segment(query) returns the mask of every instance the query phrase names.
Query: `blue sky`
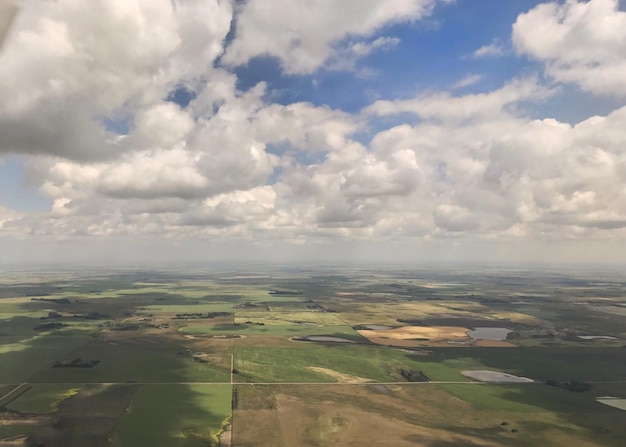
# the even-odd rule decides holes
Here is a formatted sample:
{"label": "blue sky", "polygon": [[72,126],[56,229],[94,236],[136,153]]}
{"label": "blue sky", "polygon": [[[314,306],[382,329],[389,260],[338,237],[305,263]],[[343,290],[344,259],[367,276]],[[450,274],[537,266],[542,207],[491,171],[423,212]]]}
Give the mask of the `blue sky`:
{"label": "blue sky", "polygon": [[24,164],[17,157],[6,157],[0,167],[0,206],[3,206],[20,211],[40,211],[50,209],[51,201],[38,193],[37,188],[27,183],[24,173]]}
{"label": "blue sky", "polygon": [[394,260],[405,246],[418,258],[427,259],[436,252],[459,258],[544,260],[547,246],[554,261],[593,258],[621,261],[626,244],[625,137],[621,123],[626,115],[626,12],[623,0],[504,1],[486,0],[337,0],[268,2],[108,0],[87,11],[76,9],[71,1],[61,0],[38,7],[25,2],[0,52],[0,241],[29,251],[64,243],[78,260],[108,242],[122,250],[138,240],[152,253],[169,253],[168,241],[180,247],[179,257],[199,257],[196,247],[234,246],[243,258],[269,252],[317,258],[333,245],[333,260],[345,253],[378,253]]}
{"label": "blue sky", "polygon": [[[357,73],[322,68],[307,76],[292,75],[288,76],[281,72],[280,63],[276,58],[261,56],[253,58],[245,65],[236,68],[239,84],[244,90],[262,81],[269,83],[274,101],[286,104],[297,101],[309,101],[318,105],[324,104],[350,112],[356,112],[378,98],[390,99],[401,98],[424,91],[446,90],[470,74],[481,74],[485,77],[475,85],[459,91],[464,92],[483,91],[495,88],[513,77],[539,69],[538,65],[524,57],[516,56],[510,44],[511,27],[519,13],[526,11],[539,2],[513,0],[499,3],[495,9],[493,0],[463,0],[447,4],[439,4],[428,19],[413,23],[387,26],[369,37],[370,41],[380,36],[388,36],[400,39],[398,45],[391,49],[372,53],[357,62]],[[495,41],[500,43],[507,53],[499,57],[476,58],[471,55],[478,49]],[[358,69],[366,69],[375,72],[369,76],[359,75]],[[334,45],[339,46],[352,39],[348,37]]]}

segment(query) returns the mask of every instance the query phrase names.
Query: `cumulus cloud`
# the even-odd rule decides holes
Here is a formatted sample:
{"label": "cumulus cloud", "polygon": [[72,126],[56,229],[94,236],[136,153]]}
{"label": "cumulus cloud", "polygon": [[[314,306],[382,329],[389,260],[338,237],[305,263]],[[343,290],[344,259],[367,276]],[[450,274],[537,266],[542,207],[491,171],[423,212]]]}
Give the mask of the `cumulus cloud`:
{"label": "cumulus cloud", "polygon": [[503,114],[523,101],[534,101],[543,100],[551,94],[551,90],[539,84],[536,79],[515,79],[499,89],[490,92],[457,96],[453,96],[446,92],[427,95],[421,94],[412,99],[391,101],[387,100],[379,100],[367,108],[364,113],[382,116],[392,115],[408,112],[425,119],[436,119],[450,121],[459,121]]}
{"label": "cumulus cloud", "polygon": [[583,2],[575,0],[569,0],[561,4],[555,2],[540,4],[526,13],[519,16],[513,27],[513,42],[518,52],[532,57],[545,63],[547,73],[557,81],[577,84],[584,90],[601,95],[626,95],[626,12],[620,11],[618,0],[592,0]]}
{"label": "cumulus cloud", "polygon": [[[626,141],[623,125],[626,107],[572,125],[552,119],[530,119],[510,113],[482,114],[461,123],[439,120],[400,125],[379,131],[366,145],[347,139],[325,151],[324,159],[312,164],[303,164],[293,155],[275,158],[265,171],[256,167],[251,147],[236,153],[232,161],[214,163],[225,172],[206,171],[202,158],[206,153],[177,149],[134,152],[112,162],[85,163],[49,159],[41,189],[55,204],[45,219],[13,214],[4,215],[3,231],[25,229],[35,234],[57,234],[122,235],[150,233],[180,237],[237,237],[266,240],[299,241],[339,238],[361,239],[396,238],[455,238],[464,237],[506,240],[521,238],[581,238],[597,233],[626,231],[626,198],[622,186],[626,180],[626,156],[622,150]],[[268,184],[268,173],[279,166],[281,173],[274,183]],[[227,188],[210,183],[216,175]],[[485,96],[473,100],[491,103]]]}
{"label": "cumulus cloud", "polygon": [[12,223],[20,219],[24,215],[22,214],[4,207],[0,206],[0,230],[5,230],[10,227]]}
{"label": "cumulus cloud", "polygon": [[[0,234],[15,237],[135,237],[148,234],[160,239],[226,238],[306,244],[311,241],[364,240],[553,240],[626,236],[626,129],[626,107],[572,124],[546,117],[530,116],[525,105],[544,101],[559,90],[542,84],[540,75],[511,79],[499,88],[468,94],[453,90],[475,85],[482,76],[469,74],[448,91],[420,92],[412,97],[378,100],[357,114],[307,102],[272,103],[265,82],[243,90],[235,73],[218,62],[234,14],[229,2],[102,1],[84,16],[78,0],[44,2],[41,11],[28,2],[0,59],[0,153],[17,153],[26,166],[28,181],[53,203],[49,211],[23,213],[0,207]],[[421,18],[432,10],[433,1],[397,0],[394,8],[374,2],[340,2],[345,14],[337,14],[330,2],[284,2],[276,15],[277,2],[245,2],[238,16],[237,32],[222,61],[238,65],[261,53],[276,56],[288,73],[308,73],[329,64],[344,51],[351,65],[360,57],[398,44],[394,37],[372,34],[388,24]],[[623,19],[614,2],[595,0],[585,4],[573,1],[539,6],[519,18],[513,34],[517,49],[545,61],[548,72],[557,79],[566,80],[559,70],[576,71],[579,84],[592,86],[596,68],[614,69],[622,52],[621,42],[613,42],[614,21]],[[190,103],[183,107],[166,100],[179,87],[192,92]],[[611,35],[601,36],[598,16],[606,18]],[[529,31],[534,22],[543,37],[536,41]],[[605,86],[592,89],[621,89],[607,77]],[[594,51],[602,41],[614,46],[605,51]],[[310,9],[313,19],[305,19],[301,8]]]}
{"label": "cumulus cloud", "polygon": [[216,1],[172,3],[168,0],[132,1],[112,0],[95,4],[86,9],[81,2],[74,0],[61,0],[53,2],[29,2],[25,4],[1,55],[0,92],[0,152],[50,154],[70,158],[93,159],[114,156],[119,148],[113,144],[114,134],[107,130],[103,121],[123,109],[132,116],[135,108],[150,107],[158,103],[178,84],[196,82],[204,76],[222,50],[222,43],[230,27],[232,9],[229,3]]}
{"label": "cumulus cloud", "polygon": [[[235,38],[227,50],[223,59],[224,63],[235,65],[245,64],[252,58],[258,56],[272,56],[279,59],[285,72],[291,74],[302,74],[314,72],[333,56],[336,44],[347,37],[367,36],[387,25],[418,20],[431,12],[436,0],[389,0],[385,2],[374,0],[346,0],[339,2],[332,0],[321,0],[313,2],[303,2],[295,0],[276,2],[269,2],[262,0],[246,1],[237,17]],[[378,47],[393,44],[393,40],[380,40],[370,43],[354,43],[351,49],[354,56],[362,56]]]}

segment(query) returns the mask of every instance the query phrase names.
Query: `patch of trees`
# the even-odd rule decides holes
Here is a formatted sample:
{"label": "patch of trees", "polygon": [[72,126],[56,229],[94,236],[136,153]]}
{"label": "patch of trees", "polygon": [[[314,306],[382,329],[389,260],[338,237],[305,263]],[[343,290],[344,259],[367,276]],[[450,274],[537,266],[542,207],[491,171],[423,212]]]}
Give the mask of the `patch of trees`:
{"label": "patch of trees", "polygon": [[53,302],[57,304],[70,304],[70,300],[66,298],[32,298],[32,301],[36,301]]}
{"label": "patch of trees", "polygon": [[[231,405],[231,410],[233,411],[237,409],[238,407],[238,391],[236,387],[233,387]],[[233,373],[234,375],[236,370],[234,368]]]}
{"label": "patch of trees", "polygon": [[109,316],[102,314],[98,312],[90,312],[86,314],[76,314],[65,316],[58,312],[54,311],[50,311],[47,316],[40,317],[41,320],[52,319],[57,319],[67,317],[73,318],[77,318],[89,320],[102,320],[110,318]]}
{"label": "patch of trees", "polygon": [[75,315],[72,317],[77,318],[81,318],[89,320],[101,320],[108,319],[111,317],[110,316],[96,312],[89,312],[89,313],[82,315]]}
{"label": "patch of trees", "polygon": [[58,329],[69,326],[67,324],[58,322],[53,322],[49,323],[44,323],[33,328],[33,330],[38,331],[44,331]]}
{"label": "patch of trees", "polygon": [[246,321],[245,324],[253,324],[261,326],[263,326],[266,324],[262,322],[258,322]]}
{"label": "patch of trees", "polygon": [[76,358],[68,362],[55,361],[53,368],[91,368],[99,364],[101,360],[94,360],[84,361],[80,358]]}
{"label": "patch of trees", "polygon": [[115,325],[111,327],[110,326],[110,330],[115,331],[132,331],[137,330],[141,327],[140,326],[135,324],[124,324],[120,325]]}
{"label": "patch of trees", "polygon": [[244,302],[246,303],[241,303],[237,305],[237,308],[253,308],[258,306],[257,304],[250,302]]}
{"label": "patch of trees", "polygon": [[[244,378],[252,379],[252,376],[245,374],[241,373],[238,369],[235,368],[231,370],[233,375],[238,375]],[[233,398],[235,397],[234,395]]]}
{"label": "patch of trees", "polygon": [[402,377],[409,382],[430,382],[430,378],[421,370],[417,371],[409,369],[401,368],[398,371]]}
{"label": "patch of trees", "polygon": [[560,382],[554,379],[550,379],[546,381],[546,385],[561,388],[573,392],[584,392],[588,391],[592,389],[592,385],[589,383],[580,381],[573,379],[567,382]]}

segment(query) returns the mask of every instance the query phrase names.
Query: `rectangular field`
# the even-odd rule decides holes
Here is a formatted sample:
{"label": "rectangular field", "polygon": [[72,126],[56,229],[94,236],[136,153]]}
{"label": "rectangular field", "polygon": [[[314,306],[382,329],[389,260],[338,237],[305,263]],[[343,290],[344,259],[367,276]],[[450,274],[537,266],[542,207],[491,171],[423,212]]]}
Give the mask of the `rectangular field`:
{"label": "rectangular field", "polygon": [[143,385],[136,391],[128,407],[117,423],[112,435],[112,447],[135,447],[139,446],[162,447],[188,447],[217,446],[219,437],[224,427],[230,423],[232,388],[229,384],[222,385]]}
{"label": "rectangular field", "polygon": [[426,357],[409,355],[398,350],[351,345],[347,344],[340,346],[329,344],[321,346],[313,343],[300,342],[301,346],[268,348],[258,347],[235,348],[235,367],[239,373],[235,377],[237,381],[250,382],[337,382],[336,376],[320,372],[319,368],[357,378],[364,379],[374,382],[400,382],[404,381],[398,371],[403,368],[417,371],[421,370],[432,380],[451,380],[464,382],[469,381],[457,371]]}

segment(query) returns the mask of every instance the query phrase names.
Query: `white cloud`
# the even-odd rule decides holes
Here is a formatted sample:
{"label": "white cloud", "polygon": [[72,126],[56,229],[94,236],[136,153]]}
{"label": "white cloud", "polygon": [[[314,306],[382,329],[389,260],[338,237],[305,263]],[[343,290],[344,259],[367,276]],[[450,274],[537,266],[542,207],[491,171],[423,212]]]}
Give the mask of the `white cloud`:
{"label": "white cloud", "polygon": [[507,114],[509,109],[514,109],[521,101],[534,101],[543,100],[552,93],[549,89],[538,84],[535,79],[516,79],[497,90],[485,93],[473,94],[453,97],[447,92],[428,95],[420,95],[412,99],[391,101],[387,100],[380,100],[365,109],[365,113],[383,116],[408,112],[416,115],[424,119],[436,119],[456,122],[480,118],[491,117]]}
{"label": "white cloud", "polygon": [[[626,107],[605,116],[597,116],[572,126],[553,119],[536,120],[518,116],[511,112],[476,114],[474,119],[461,122],[441,120],[402,125],[379,131],[367,145],[351,141],[347,135],[324,151],[325,157],[312,165],[298,161],[297,153],[269,157],[259,148],[234,144],[229,151],[202,151],[186,147],[138,151],[109,162],[82,163],[50,159],[42,174],[41,192],[55,201],[51,212],[41,216],[4,213],[2,232],[24,232],[69,237],[80,234],[98,236],[151,234],[179,238],[213,237],[273,241],[368,240],[413,238],[434,240],[457,239],[485,240],[609,238],[626,233],[626,156],[622,149],[626,143]],[[299,119],[274,104],[254,114],[277,114],[276,123],[297,123]],[[254,129],[242,128],[223,141],[224,145],[241,132],[245,140],[264,144]],[[299,132],[284,135],[296,144],[307,144]],[[279,166],[282,172],[274,184],[267,184],[268,175]],[[489,106],[493,100],[486,95],[471,99]],[[308,107],[315,113],[332,115],[333,111]]]}
{"label": "white cloud", "polygon": [[501,43],[497,40],[496,40],[491,43],[483,46],[474,51],[471,55],[475,58],[479,58],[494,57],[499,56],[505,53],[505,50]]}
{"label": "white cloud", "polygon": [[547,73],[558,81],[578,84],[584,90],[601,95],[626,95],[626,16],[626,12],[620,11],[618,0],[591,0],[587,2],[569,0],[562,4],[554,3],[542,4],[519,16],[513,27],[513,41],[518,52],[522,54],[526,54],[545,63]]}
{"label": "white cloud", "polygon": [[122,198],[140,198],[173,197],[188,198],[201,193],[207,186],[208,180],[198,172],[195,165],[197,161],[196,157],[180,148],[166,151],[149,151],[132,154],[127,160],[107,166],[100,174],[96,187],[106,195]]}
{"label": "white cloud", "polygon": [[[6,230],[13,222],[17,221],[23,217],[23,213],[19,213],[13,210],[0,206],[0,232]],[[5,223],[8,224],[5,228]]]}
{"label": "white cloud", "polygon": [[452,89],[458,89],[470,86],[475,84],[479,82],[483,79],[483,75],[477,74],[474,74],[466,76],[457,82],[452,86]]}
{"label": "white cloud", "polygon": [[367,55],[377,50],[384,49],[388,49],[393,47],[397,45],[400,41],[400,39],[393,37],[380,37],[371,42],[356,42],[350,46],[350,52],[358,57],[362,57]]}
{"label": "white cloud", "polygon": [[[387,50],[391,49],[400,43],[400,39],[393,37],[380,37],[370,42],[366,41],[350,42],[343,46],[338,47],[330,58],[326,61],[325,66],[328,70],[347,71],[354,71],[358,60],[374,52]],[[367,68],[360,68],[359,74],[366,74],[374,70]]]}
{"label": "white cloud", "polygon": [[[44,4],[42,11],[27,5],[0,61],[0,152],[15,152],[27,167],[26,178],[53,204],[48,212],[20,213],[0,207],[0,236],[72,238],[138,238],[148,235],[156,240],[244,240],[309,245],[313,241],[325,241],[338,248],[338,241],[390,241],[402,249],[405,241],[499,241],[620,239],[626,237],[626,107],[571,125],[552,118],[538,119],[526,116],[526,103],[542,101],[558,90],[541,84],[538,76],[514,79],[494,90],[465,95],[449,91],[420,93],[411,98],[377,101],[356,114],[303,102],[280,104],[270,102],[264,82],[242,92],[236,74],[215,66],[233,15],[229,2],[177,3],[173,10],[169,1],[101,2],[83,17],[78,0],[61,0]],[[341,2],[347,15],[329,15],[330,2],[297,4],[314,12],[311,23],[296,15],[296,2],[284,2],[284,15],[272,16],[277,6],[272,2],[248,2],[240,14],[240,29],[225,60],[239,64],[262,52],[279,57],[288,73],[308,72],[329,64],[344,50],[349,62],[398,43],[395,38],[374,36],[372,32],[394,22],[419,19],[429,12],[434,2],[398,1],[395,8],[382,8],[379,3]],[[622,17],[611,2],[570,3],[537,7],[519,19],[515,30],[518,48],[545,61],[552,76],[565,76],[559,70],[615,69],[609,54],[623,55],[619,41],[608,51],[595,53],[601,35],[599,29],[580,31],[577,27],[607,18],[607,31]],[[164,100],[179,85],[198,93],[185,109]],[[544,48],[527,33],[531,22],[555,32]],[[263,40],[258,34],[272,29],[295,38],[285,49],[277,38]],[[104,126],[103,121],[118,120],[129,130],[122,136]],[[480,75],[468,75],[453,87],[460,88],[480,82]],[[586,37],[567,55],[575,36]],[[596,57],[596,66],[582,64]],[[554,31],[554,16],[562,14]],[[294,29],[286,29],[291,17]]]}
{"label": "white cloud", "polygon": [[74,0],[61,0],[53,2],[26,2],[0,57],[0,98],[0,152],[27,153],[42,153],[72,158],[91,159],[115,156],[121,148],[111,144],[115,136],[107,131],[101,121],[123,109],[132,118],[136,108],[149,108],[158,104],[178,84],[192,84],[205,76],[222,49],[222,43],[229,29],[233,11],[229,3],[216,1],[173,3],[169,0],[111,0],[95,4],[86,9],[81,1]]}
{"label": "white cloud", "polygon": [[[417,20],[429,14],[436,0],[390,0],[383,2],[375,0],[345,0],[338,2],[331,0],[318,0],[314,2],[303,2],[295,0],[289,0],[278,2],[269,2],[262,0],[252,0],[245,3],[241,11],[237,16],[236,37],[229,47],[223,60],[227,64],[238,65],[247,63],[253,57],[266,55],[278,58],[285,72],[291,74],[299,74],[312,73],[334,55],[334,46],[343,39],[350,37],[367,36],[387,25]],[[371,51],[367,44],[358,44],[354,51]],[[379,41],[378,45],[389,44],[389,41]]]}

